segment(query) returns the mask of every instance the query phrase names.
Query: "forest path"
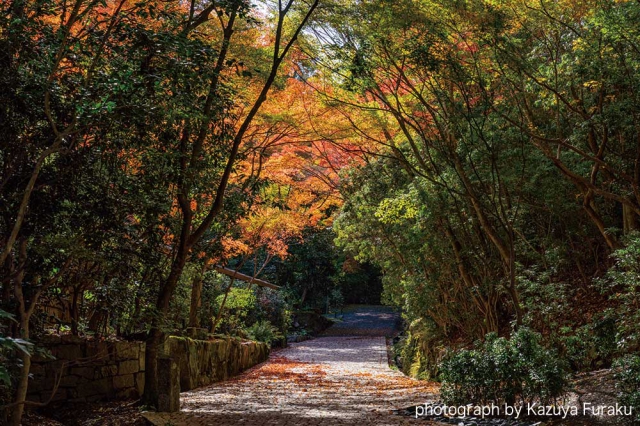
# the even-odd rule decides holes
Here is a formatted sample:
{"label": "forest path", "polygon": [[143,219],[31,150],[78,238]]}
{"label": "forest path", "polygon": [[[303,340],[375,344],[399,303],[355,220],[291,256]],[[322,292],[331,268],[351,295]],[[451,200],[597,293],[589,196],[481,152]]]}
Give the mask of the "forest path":
{"label": "forest path", "polygon": [[375,306],[355,306],[345,310],[343,321],[328,329],[322,337],[291,345],[287,348],[273,352],[268,361],[249,370],[231,380],[181,394],[181,413],[146,413],[145,417],[156,425],[301,425],[391,425],[416,423],[414,419],[392,415],[391,410],[425,402],[434,398],[437,388],[432,384],[411,379],[388,366],[385,336],[393,332],[398,316],[387,308]]}

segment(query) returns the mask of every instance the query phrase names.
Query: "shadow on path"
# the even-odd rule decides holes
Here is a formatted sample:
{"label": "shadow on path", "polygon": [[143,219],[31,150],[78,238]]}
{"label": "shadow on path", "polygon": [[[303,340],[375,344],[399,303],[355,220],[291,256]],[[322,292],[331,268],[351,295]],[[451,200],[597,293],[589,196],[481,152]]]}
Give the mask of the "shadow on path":
{"label": "shadow on path", "polygon": [[146,413],[145,417],[157,425],[293,425],[382,425],[415,424],[415,419],[396,416],[391,413],[393,409],[422,403],[435,397],[438,388],[434,384],[411,379],[388,367],[385,337],[394,333],[398,315],[386,307],[368,306],[351,306],[345,310],[343,321],[328,329],[322,337],[294,344],[287,348],[273,352],[268,361],[247,371],[236,378],[181,394],[181,413]]}
{"label": "shadow on path", "polygon": [[[340,320],[321,334],[324,336],[391,336],[397,332],[400,321],[400,315],[391,308],[386,306],[366,305],[348,305],[338,317]],[[331,314],[328,318],[334,318]]]}

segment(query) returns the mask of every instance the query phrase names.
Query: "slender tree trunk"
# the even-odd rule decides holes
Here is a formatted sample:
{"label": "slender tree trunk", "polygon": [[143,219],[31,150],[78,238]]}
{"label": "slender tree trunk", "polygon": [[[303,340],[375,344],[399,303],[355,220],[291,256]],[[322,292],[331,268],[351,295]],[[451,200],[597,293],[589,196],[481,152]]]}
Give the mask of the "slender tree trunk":
{"label": "slender tree trunk", "polygon": [[[26,260],[26,239],[20,242],[19,256],[17,268],[21,269],[15,279],[14,293],[19,305],[20,338],[28,340],[30,335],[29,322],[31,314],[34,310],[29,308],[22,289],[25,274],[24,267]],[[17,405],[11,415],[9,426],[19,426],[21,423],[24,407],[23,403],[26,399],[28,388],[28,384],[31,362],[30,355],[21,352],[19,354],[22,364],[16,390],[14,401]]]}
{"label": "slender tree trunk", "polygon": [[49,156],[56,152],[59,149],[60,141],[56,141],[52,146],[41,154],[37,160],[26,187],[23,192],[22,198],[18,210],[11,232],[0,255],[0,264],[4,264],[11,251],[21,229],[29,204],[30,198],[41,170]]}
{"label": "slender tree trunk", "polygon": [[[31,362],[31,358],[30,355],[20,352],[19,356],[22,363],[14,400],[17,402],[22,402],[26,401]],[[20,404],[14,407],[11,417],[10,426],[20,426],[24,410],[24,404]],[[29,337],[28,317],[25,321],[21,321],[21,338],[27,340]]]}
{"label": "slender tree trunk", "polygon": [[600,232],[608,246],[611,250],[615,250],[621,247],[621,245],[615,236],[608,232],[607,231],[605,224],[601,217],[595,209],[593,205],[593,197],[590,191],[585,197],[583,204],[583,207],[589,216],[592,221],[596,226]]}
{"label": "slender tree trunk", "polygon": [[73,294],[71,310],[71,329],[72,335],[77,336],[78,334],[78,329],[79,311],[78,302],[80,291],[82,290],[78,287],[73,286]]}
{"label": "slender tree trunk", "polygon": [[205,261],[199,274],[194,277],[192,284],[191,299],[189,317],[189,327],[193,328],[197,328],[200,324],[199,317],[199,309],[201,305],[204,274],[205,274],[208,266]]}
{"label": "slender tree trunk", "polygon": [[230,284],[229,285],[225,291],[224,297],[215,319],[212,325],[212,329],[211,334],[215,333],[215,331],[218,325],[227,300],[229,294],[234,282],[235,278],[231,278]]}
{"label": "slender tree trunk", "polygon": [[514,234],[511,228],[510,230],[509,237],[509,275],[509,291],[512,301],[514,305],[514,309],[516,314],[516,323],[519,328],[522,324],[524,314],[521,306],[517,286],[515,266],[515,256]]}
{"label": "slender tree trunk", "polygon": [[638,216],[628,204],[622,204],[623,220],[623,231],[625,235],[626,235],[634,231],[639,229]]}

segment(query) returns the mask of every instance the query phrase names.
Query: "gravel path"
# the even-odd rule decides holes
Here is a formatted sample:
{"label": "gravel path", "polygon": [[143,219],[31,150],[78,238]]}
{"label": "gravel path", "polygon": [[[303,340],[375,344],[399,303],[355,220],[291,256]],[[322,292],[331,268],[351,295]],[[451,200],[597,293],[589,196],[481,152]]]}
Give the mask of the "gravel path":
{"label": "gravel path", "polygon": [[422,403],[435,397],[438,388],[432,384],[413,380],[388,367],[385,337],[393,331],[397,317],[390,310],[378,307],[360,307],[347,310],[341,323],[326,332],[324,337],[295,344],[285,349],[273,352],[268,361],[229,381],[181,394],[182,409],[181,413],[145,413],[146,417],[156,425],[301,425],[383,425],[416,424],[416,420],[391,414],[391,410]]}
{"label": "gravel path", "polygon": [[391,308],[384,306],[351,305],[346,307],[338,317],[340,321],[324,331],[323,336],[392,336],[396,331],[400,318],[399,314],[395,312]]}

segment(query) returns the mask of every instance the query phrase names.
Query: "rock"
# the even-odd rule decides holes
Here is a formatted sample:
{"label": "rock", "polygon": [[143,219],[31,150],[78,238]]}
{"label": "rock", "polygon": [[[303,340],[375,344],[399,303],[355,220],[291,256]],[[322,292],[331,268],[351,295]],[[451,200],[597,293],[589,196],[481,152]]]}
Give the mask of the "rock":
{"label": "rock", "polygon": [[118,360],[139,359],[139,344],[136,342],[129,342],[124,341],[120,342],[116,342],[114,346],[115,346],[116,354]]}
{"label": "rock", "polygon": [[91,380],[94,379],[95,375],[95,369],[92,367],[72,367],[70,371],[70,374],[77,376],[83,377],[83,378]]}
{"label": "rock", "polygon": [[127,388],[116,393],[115,397],[117,398],[115,399],[134,399],[138,397],[139,396],[135,388]]}
{"label": "rock", "polygon": [[126,388],[134,388],[135,384],[134,379],[134,375],[132,374],[129,374],[125,375],[121,375],[113,377],[113,387],[117,390],[123,389]]}
{"label": "rock", "polygon": [[40,399],[43,401],[48,401],[50,397],[52,402],[68,400],[67,389],[59,388],[58,389],[55,395],[51,398],[51,391],[45,391],[40,394]]}
{"label": "rock", "polygon": [[38,403],[41,402],[41,395],[38,393],[33,392],[32,394],[31,389],[27,396],[26,400]]}
{"label": "rock", "polygon": [[[65,390],[67,399],[77,401],[100,400],[141,395],[144,391],[145,343],[132,341],[112,342],[85,340],[78,344],[67,343],[76,340],[71,337],[65,337],[66,343],[62,343],[62,339],[57,336],[51,336],[48,341],[59,342],[49,348],[58,355],[59,359],[45,359],[41,362],[34,362],[32,366],[33,380],[30,381],[29,391],[33,398],[40,400],[41,396],[52,389],[62,370],[63,376],[60,388]],[[254,342],[243,342],[237,339],[227,338],[207,341],[170,337],[164,347],[178,365],[180,386],[183,391],[226,379],[265,360],[268,356],[269,350],[265,344]],[[73,358],[79,361],[69,363]]]}
{"label": "rock", "polygon": [[32,374],[34,376],[38,376],[42,375],[43,376],[45,375],[45,371],[44,367],[40,364],[33,363],[30,368],[30,374]]}
{"label": "rock", "polygon": [[142,346],[140,351],[139,360],[139,369],[140,371],[144,371],[145,369],[145,359],[146,351],[144,346]]}
{"label": "rock", "polygon": [[109,355],[108,344],[104,342],[88,342],[86,346],[86,354],[89,359],[90,357],[92,362],[101,361],[105,361],[109,359]]}
{"label": "rock", "polygon": [[81,337],[72,335],[61,335],[60,339],[62,343],[67,343],[77,345],[81,344],[84,340]]}
{"label": "rock", "polygon": [[68,375],[63,377],[62,377],[60,381],[60,386],[63,387],[76,387],[80,379],[78,376],[72,375]]}
{"label": "rock", "polygon": [[64,345],[53,348],[51,352],[57,359],[64,360],[76,360],[79,358],[83,358],[82,346],[73,344],[75,345]]}
{"label": "rock", "polygon": [[118,374],[118,367],[115,365],[108,365],[100,368],[100,377],[96,377],[98,378],[102,378],[107,377],[114,376]]}
{"label": "rock", "polygon": [[61,340],[61,337],[57,335],[42,335],[44,336],[40,337],[39,342],[43,345],[48,345],[59,344]]}
{"label": "rock", "polygon": [[142,395],[144,391],[145,381],[145,376],[143,372],[142,372],[135,374],[135,387],[138,394],[137,396],[141,396]]}
{"label": "rock", "polygon": [[90,382],[86,382],[79,385],[77,389],[79,398],[86,398],[92,396],[98,396],[100,399],[108,397],[113,396],[114,392],[112,380],[111,378],[106,378],[102,379],[96,380]]}
{"label": "rock", "polygon": [[139,372],[140,368],[139,367],[139,361],[140,360],[136,359],[135,360],[131,360],[120,362],[118,366],[118,374],[120,375],[133,374]]}

